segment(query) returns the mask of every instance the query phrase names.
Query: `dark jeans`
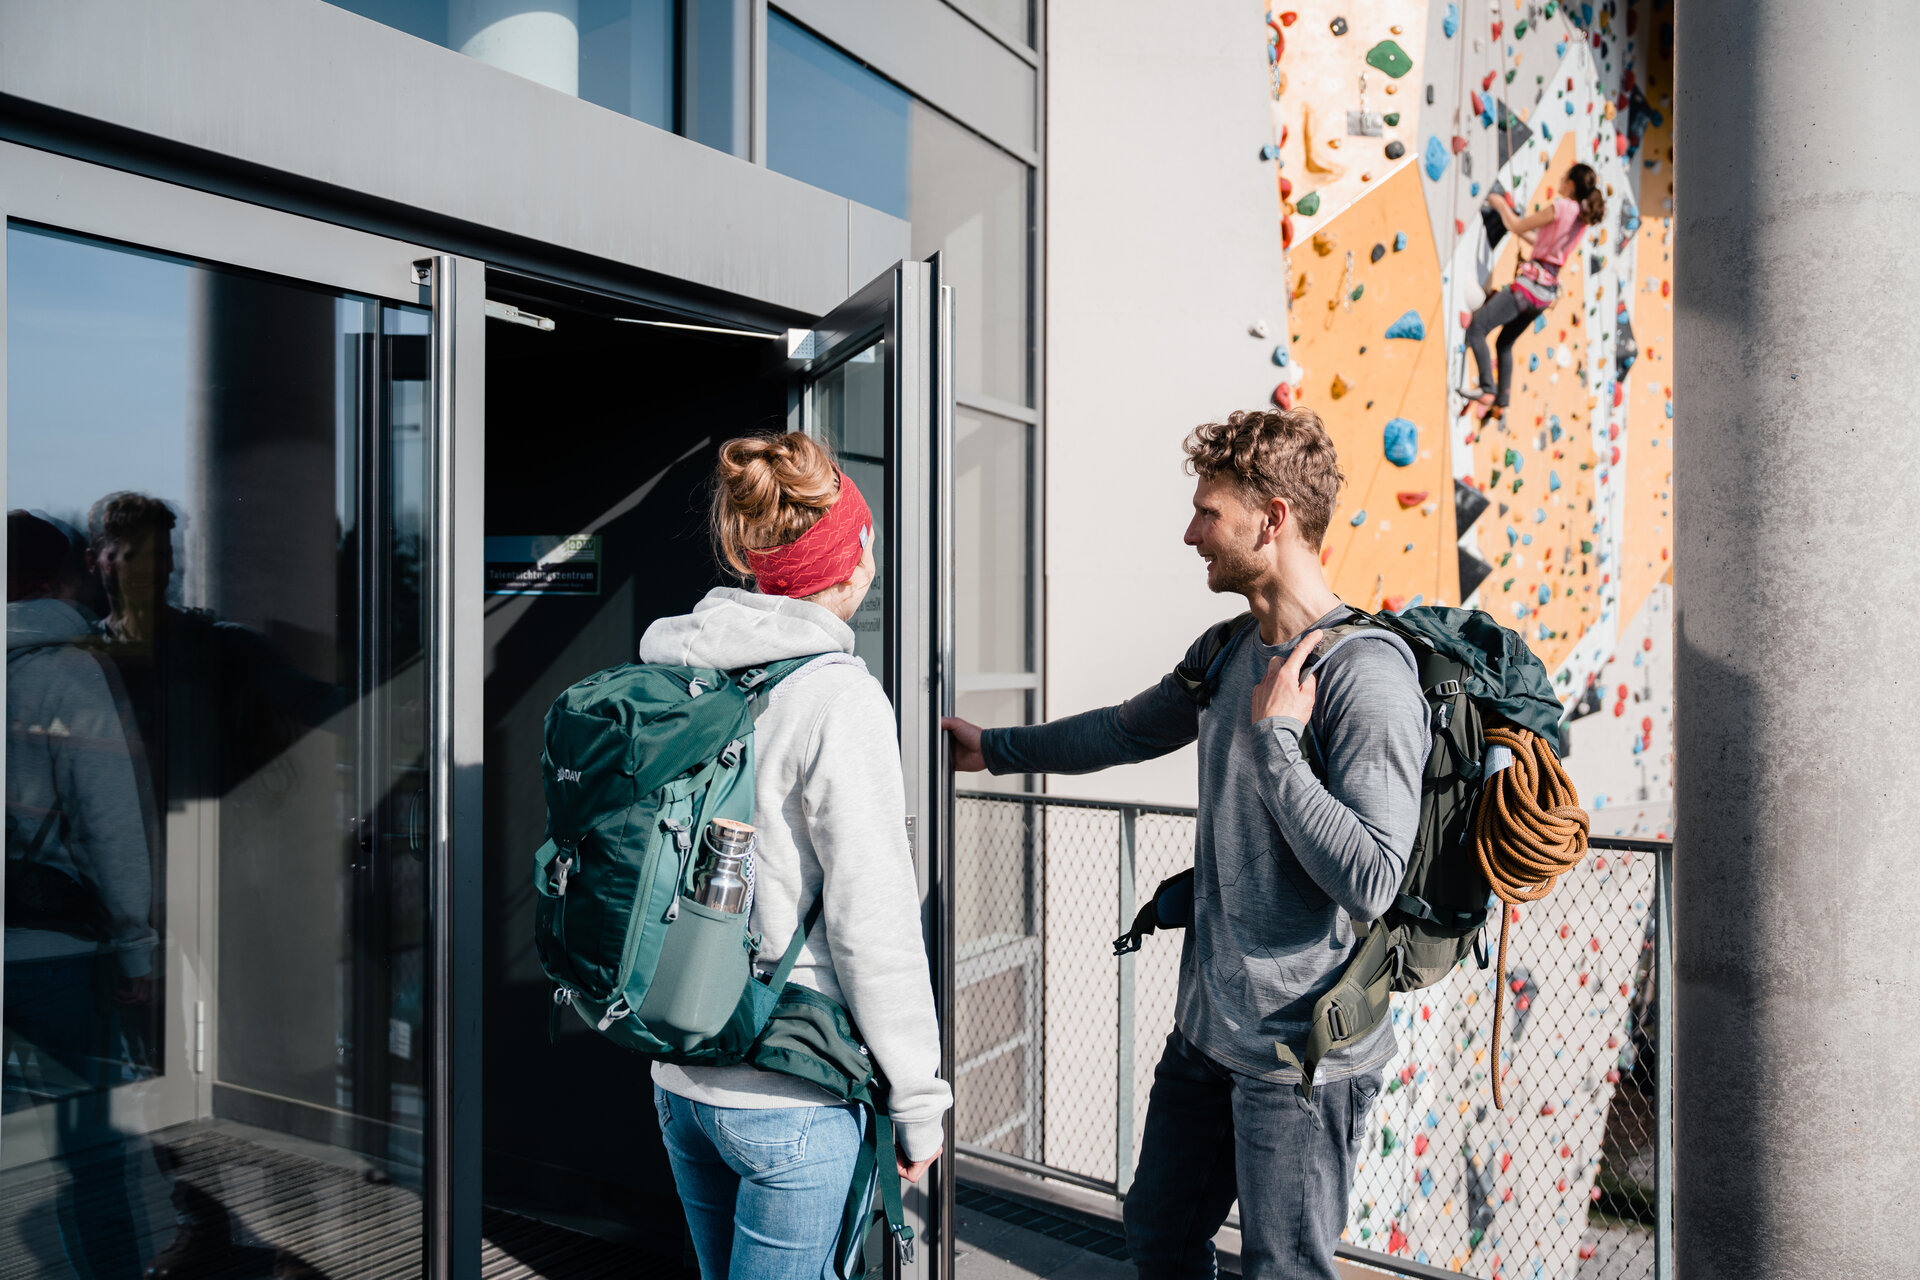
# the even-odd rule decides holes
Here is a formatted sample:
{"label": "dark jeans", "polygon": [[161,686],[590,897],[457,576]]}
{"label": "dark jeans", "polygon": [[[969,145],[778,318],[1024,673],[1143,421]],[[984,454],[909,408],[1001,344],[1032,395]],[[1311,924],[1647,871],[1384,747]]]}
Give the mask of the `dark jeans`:
{"label": "dark jeans", "polygon": [[1174,1031],[1156,1070],[1135,1179],[1123,1205],[1127,1245],[1142,1280],[1211,1280],[1218,1273],[1212,1241],[1236,1198],[1240,1201],[1243,1276],[1248,1280],[1337,1280],[1333,1252],[1345,1223],[1357,1148],[1382,1081],[1378,1071],[1318,1085],[1310,1105],[1299,1098],[1295,1087],[1240,1075],[1215,1062]]}
{"label": "dark jeans", "polygon": [[[1486,394],[1495,394],[1495,404],[1503,407],[1508,404],[1512,381],[1512,348],[1518,339],[1542,312],[1509,287],[1498,291],[1472,316],[1465,335],[1466,342],[1473,355],[1481,389]],[[1497,326],[1500,331],[1496,343],[1498,362],[1498,383],[1489,377],[1489,356],[1486,337]]]}

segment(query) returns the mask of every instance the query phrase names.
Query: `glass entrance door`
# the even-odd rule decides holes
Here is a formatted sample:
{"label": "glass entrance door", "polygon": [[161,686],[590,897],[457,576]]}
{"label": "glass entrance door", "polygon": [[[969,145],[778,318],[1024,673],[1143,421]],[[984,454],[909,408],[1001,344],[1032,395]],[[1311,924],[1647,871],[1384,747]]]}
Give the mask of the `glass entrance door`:
{"label": "glass entrance door", "polygon": [[[952,713],[951,503],[952,369],[950,303],[937,256],[925,263],[902,262],[877,278],[811,329],[788,340],[801,369],[795,401],[802,428],[828,443],[867,498],[875,520],[875,581],[853,621],[857,654],[882,681],[898,713],[910,835],[923,895],[923,919],[933,964],[943,1043],[943,1077],[953,1079],[951,871],[948,842],[951,785],[939,717]],[[952,1262],[952,1134],[949,1122],[948,1154],[928,1181],[906,1197],[917,1234],[927,1242],[904,1273],[949,1280]]]}
{"label": "glass entrance door", "polygon": [[4,1112],[0,1114],[0,1254],[46,1276],[426,1274],[444,1077],[437,1069],[442,848],[438,590],[446,337],[407,247],[10,147],[5,259],[8,536]]}

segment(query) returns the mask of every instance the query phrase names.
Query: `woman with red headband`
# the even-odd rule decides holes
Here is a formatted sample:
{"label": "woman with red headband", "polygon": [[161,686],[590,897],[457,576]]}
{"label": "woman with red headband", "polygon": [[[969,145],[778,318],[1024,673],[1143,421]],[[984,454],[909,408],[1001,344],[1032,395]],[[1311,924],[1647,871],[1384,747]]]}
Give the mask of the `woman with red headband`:
{"label": "woman with red headband", "polygon": [[[887,1078],[901,1174],[915,1182],[940,1152],[951,1088],[938,1078],[939,1042],[915,874],[905,832],[905,800],[894,713],[883,689],[856,656],[851,620],[875,576],[872,517],[859,490],[820,443],[798,433],[731,440],[721,448],[711,513],[719,558],[749,586],[714,588],[690,614],[654,621],[640,642],[641,661],[734,670],[819,654],[775,686],[755,728],[755,824],[758,829],[751,930],[761,935],[761,955],[782,955],[808,903],[823,899],[822,924],[804,946],[790,980],[815,989],[848,1008],[878,1069]],[[749,1067],[701,1068],[656,1064],[652,1070],[660,1122],[704,1280],[817,1280],[826,1274],[862,1138],[859,1112],[802,1080]]]}

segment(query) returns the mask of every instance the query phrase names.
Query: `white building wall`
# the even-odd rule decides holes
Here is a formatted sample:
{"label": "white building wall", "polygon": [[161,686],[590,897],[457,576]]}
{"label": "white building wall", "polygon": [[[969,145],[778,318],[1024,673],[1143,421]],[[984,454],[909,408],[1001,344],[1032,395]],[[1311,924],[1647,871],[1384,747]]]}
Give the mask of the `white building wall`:
{"label": "white building wall", "polygon": [[[1245,608],[1238,597],[1211,597],[1196,553],[1182,544],[1193,484],[1182,470],[1181,440],[1190,427],[1240,408],[1264,407],[1278,378],[1270,353],[1285,337],[1286,297],[1273,168],[1259,154],[1272,141],[1269,81],[1257,4],[1170,5],[1152,0],[1053,0],[1048,11],[1046,334],[1046,716],[1055,718],[1120,701],[1159,679],[1207,624]],[[1188,804],[1195,799],[1195,756],[1191,747],[1161,760],[1080,778],[1052,778],[1048,789],[1064,794]],[[1248,333],[1257,320],[1271,329],[1264,340]]]}

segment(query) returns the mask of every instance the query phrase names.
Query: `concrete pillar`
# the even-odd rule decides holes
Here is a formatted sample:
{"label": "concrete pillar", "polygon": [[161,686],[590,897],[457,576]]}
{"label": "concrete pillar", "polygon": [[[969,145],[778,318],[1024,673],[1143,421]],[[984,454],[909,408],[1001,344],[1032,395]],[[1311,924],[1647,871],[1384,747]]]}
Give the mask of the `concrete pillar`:
{"label": "concrete pillar", "polygon": [[1677,717],[1677,1272],[1685,1280],[1913,1276],[1920,1251],[1920,946],[1920,676],[1915,673],[1915,602],[1920,592],[1920,262],[1907,245],[1920,225],[1920,160],[1914,107],[1920,28],[1886,4],[1823,4],[1808,0],[1681,0],[1665,12],[1677,21],[1676,475]]}
{"label": "concrete pillar", "polygon": [[449,0],[448,45],[472,57],[573,96],[579,93],[579,43],[578,0]]}

